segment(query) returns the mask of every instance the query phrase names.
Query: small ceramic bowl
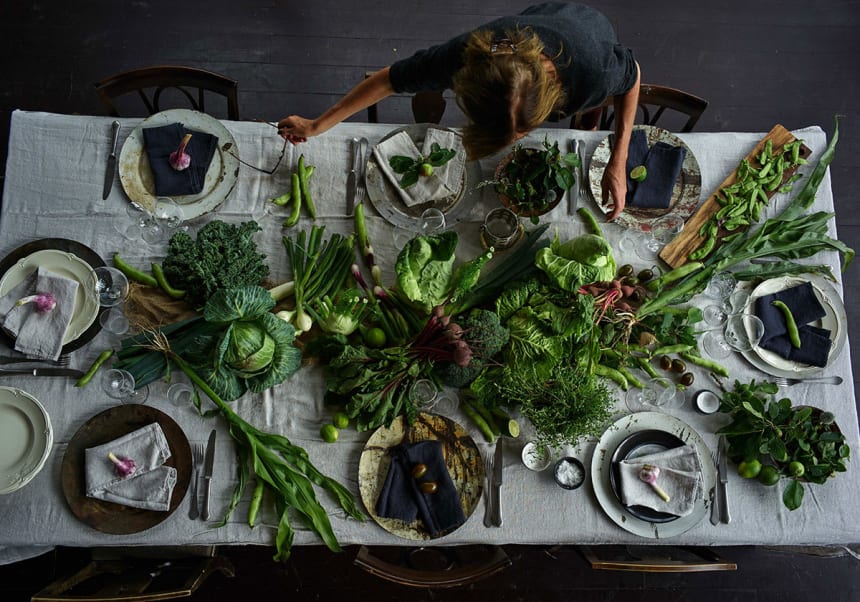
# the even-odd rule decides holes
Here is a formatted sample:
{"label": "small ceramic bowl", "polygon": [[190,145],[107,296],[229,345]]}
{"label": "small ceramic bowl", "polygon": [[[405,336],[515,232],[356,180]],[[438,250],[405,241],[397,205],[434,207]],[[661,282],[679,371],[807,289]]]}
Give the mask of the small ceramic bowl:
{"label": "small ceramic bowl", "polygon": [[524,464],[529,470],[536,471],[543,471],[550,465],[552,458],[551,452],[547,446],[541,445],[534,441],[529,441],[523,448],[521,457]]}
{"label": "small ceramic bowl", "polygon": [[712,391],[707,389],[703,389],[696,393],[693,400],[695,406],[698,411],[704,414],[712,414],[718,411],[720,404],[720,399],[718,395]]}
{"label": "small ceramic bowl", "polygon": [[557,484],[561,487],[568,490],[573,490],[578,488],[584,483],[586,474],[584,466],[580,460],[574,457],[567,456],[560,459],[555,463],[553,471],[553,476]]}

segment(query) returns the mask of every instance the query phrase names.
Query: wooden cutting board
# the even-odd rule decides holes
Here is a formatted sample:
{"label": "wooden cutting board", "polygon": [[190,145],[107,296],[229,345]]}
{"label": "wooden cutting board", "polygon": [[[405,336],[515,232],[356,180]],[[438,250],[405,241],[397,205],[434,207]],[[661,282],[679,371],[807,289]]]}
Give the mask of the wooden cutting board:
{"label": "wooden cutting board", "polygon": [[[720,184],[714,192],[696,211],[687,221],[681,233],[663,248],[658,254],[672,269],[686,263],[689,254],[695,251],[704,243],[705,239],[699,235],[699,230],[721,207],[716,198],[718,192],[725,187],[734,184],[737,178],[737,170],[735,170]],[[797,139],[782,125],[777,124],[750,152],[746,158],[752,166],[759,168],[760,164],[756,158],[764,147],[768,140],[772,140],[772,147],[774,152]],[[717,235],[718,239],[714,249],[719,247],[722,238],[731,233],[721,228]],[[803,144],[800,151],[800,156],[806,159],[811,154],[811,150]],[[798,168],[785,168],[784,175],[784,181],[788,179]],[[766,193],[769,199],[776,191]]]}

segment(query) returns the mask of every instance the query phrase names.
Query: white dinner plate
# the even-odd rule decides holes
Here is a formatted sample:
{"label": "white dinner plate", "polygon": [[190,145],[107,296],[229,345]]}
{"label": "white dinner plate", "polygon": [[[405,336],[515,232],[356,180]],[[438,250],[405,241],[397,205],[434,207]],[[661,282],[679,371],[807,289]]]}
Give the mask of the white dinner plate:
{"label": "white dinner plate", "polygon": [[181,122],[186,129],[208,133],[218,138],[218,144],[205,178],[202,191],[198,194],[171,197],[182,206],[185,219],[191,219],[215,210],[224,202],[236,185],[239,169],[238,148],[232,135],[218,120],[206,114],[188,109],[171,109],[149,116],[135,128],[123,144],[119,159],[119,175],[124,190],[131,201],[136,202],[150,211],[154,209],[156,198],[154,180],[144,146],[143,129]]}
{"label": "white dinner plate", "polygon": [[[603,433],[594,450],[591,464],[592,486],[599,504],[609,518],[624,530],[642,537],[661,539],[678,535],[696,526],[707,516],[711,504],[709,493],[714,489],[716,482],[716,472],[709,447],[694,429],[676,417],[658,412],[638,412],[621,417]],[[671,434],[695,448],[702,469],[704,497],[696,502],[693,512],[670,522],[654,523],[639,518],[630,513],[612,491],[610,480],[612,457],[618,446],[630,435],[643,430],[660,430]]]}
{"label": "white dinner plate", "polygon": [[53,442],[53,433],[50,418],[41,403],[29,394],[19,389],[7,387],[0,387],[0,494],[8,494],[21,488],[33,479],[43,467],[51,451]]}
{"label": "white dinner plate", "polygon": [[[649,232],[654,219],[670,213],[680,216],[686,221],[699,205],[701,190],[701,171],[696,158],[691,150],[679,137],[661,128],[647,125],[637,125],[633,128],[645,130],[649,147],[660,141],[686,149],[686,153],[679,176],[675,184],[668,209],[641,208],[626,206],[614,223],[635,230]],[[609,206],[601,204],[602,195],[601,180],[611,155],[610,136],[603,139],[594,150],[589,163],[588,174],[589,185],[598,208],[605,214],[609,213]]]}
{"label": "white dinner plate", "polygon": [[[810,325],[830,330],[831,347],[828,358],[828,366],[841,352],[847,338],[847,316],[841,297],[835,288],[823,277],[817,274],[807,274],[802,276],[784,276],[767,280],[758,285],[752,292],[747,302],[745,311],[754,315],[756,299],[802,284],[807,281],[811,283],[814,292],[825,311],[825,316]],[[805,377],[821,372],[824,368],[788,360],[771,351],[756,346],[752,350],[743,353],[744,357],[756,367],[773,376],[788,377]]]}
{"label": "white dinner plate", "polygon": [[88,294],[95,282],[94,270],[88,263],[71,253],[53,249],[45,249],[31,254],[17,262],[7,270],[0,281],[0,298],[21,282],[30,274],[40,267],[44,267],[54,274],[77,281],[79,285],[77,289],[73,314],[63,340],[64,345],[79,338],[94,323],[99,311],[99,304],[94,294]]}

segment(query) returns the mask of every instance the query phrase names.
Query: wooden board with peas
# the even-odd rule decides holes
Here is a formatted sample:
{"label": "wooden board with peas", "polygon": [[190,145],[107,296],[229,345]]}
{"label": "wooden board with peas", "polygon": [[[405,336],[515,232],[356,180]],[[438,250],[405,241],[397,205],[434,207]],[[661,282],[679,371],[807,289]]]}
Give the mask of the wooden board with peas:
{"label": "wooden board with peas", "polygon": [[811,150],[781,125],[777,124],[750,152],[739,165],[703,203],[687,221],[683,230],[659,252],[659,257],[674,268],[692,260],[701,261],[720,245],[723,240],[738,232],[742,232],[758,221],[762,210],[772,196],[778,192],[786,192],[797,177],[795,173],[811,154]]}

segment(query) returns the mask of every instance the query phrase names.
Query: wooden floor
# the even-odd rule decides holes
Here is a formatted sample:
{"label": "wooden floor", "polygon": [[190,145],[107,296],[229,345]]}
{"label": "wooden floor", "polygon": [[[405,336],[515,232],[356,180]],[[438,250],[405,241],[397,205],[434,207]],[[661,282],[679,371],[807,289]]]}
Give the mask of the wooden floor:
{"label": "wooden floor", "polygon": [[[365,73],[501,15],[518,12],[529,2],[508,0],[437,0],[422,3],[393,0],[317,0],[306,2],[265,0],[160,2],[103,0],[76,2],[53,0],[11,1],[0,2],[0,164],[5,165],[10,112],[15,108],[100,115],[101,109],[91,84],[103,77],[126,69],[153,64],[184,64],[215,70],[239,80],[242,118],[275,120],[292,113],[315,116],[363,77]],[[686,89],[709,100],[710,105],[697,127],[698,131],[768,131],[777,122],[791,129],[817,124],[832,134],[834,115],[840,115],[840,143],[831,169],[840,239],[860,249],[860,200],[854,180],[860,172],[860,78],[858,74],[860,3],[856,0],[729,0],[698,2],[671,0],[608,0],[595,3],[612,21],[623,43],[631,47],[640,63],[644,81]],[[824,559],[747,549],[737,550],[743,568],[735,574],[685,577],[600,574],[589,570],[575,551],[512,547],[513,567],[497,581],[500,600],[555,600],[577,593],[577,599],[646,599],[763,600],[860,599],[860,564],[853,558]],[[384,587],[367,578],[354,582],[345,576],[356,575],[343,555],[333,559],[317,549],[299,549],[294,562],[282,569],[261,561],[269,552],[235,552],[241,575],[222,590],[236,597],[219,597],[211,590],[205,599],[236,599],[242,591],[304,599],[403,599],[404,590]],[[860,341],[859,261],[845,273],[845,294],[851,339]],[[392,98],[380,106],[381,121],[410,121],[407,98]],[[446,598],[463,599],[492,591],[493,583]],[[458,110],[451,101],[444,123],[460,125]],[[8,570],[0,580],[0,592],[15,580]]]}

